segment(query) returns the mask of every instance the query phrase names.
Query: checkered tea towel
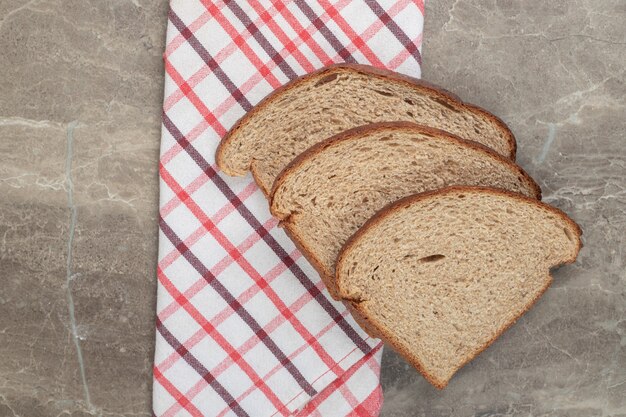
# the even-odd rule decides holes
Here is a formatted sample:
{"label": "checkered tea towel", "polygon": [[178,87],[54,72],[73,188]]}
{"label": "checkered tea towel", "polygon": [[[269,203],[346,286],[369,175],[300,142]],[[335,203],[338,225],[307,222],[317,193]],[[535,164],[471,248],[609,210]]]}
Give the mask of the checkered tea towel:
{"label": "checkered tea towel", "polygon": [[154,364],[153,409],[155,416],[377,416],[383,400],[379,380],[381,344],[360,330],[342,304],[331,300],[319,277],[269,214],[267,201],[250,176],[234,179],[219,172],[213,155],[222,136],[241,117],[269,93],[295,77],[336,62],[355,62],[375,65],[419,77],[424,0],[251,0],[229,1],[207,0],[173,0],[170,6],[165,63],[165,91],[160,166],[160,219],[156,348]]}

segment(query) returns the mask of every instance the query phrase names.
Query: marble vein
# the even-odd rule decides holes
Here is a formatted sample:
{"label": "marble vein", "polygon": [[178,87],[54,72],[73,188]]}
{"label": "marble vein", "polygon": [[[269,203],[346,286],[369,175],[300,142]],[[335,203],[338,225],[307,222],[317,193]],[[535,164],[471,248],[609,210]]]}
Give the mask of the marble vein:
{"label": "marble vein", "polygon": [[0,117],[0,126],[23,126],[31,128],[57,127],[60,125],[58,122],[47,120],[36,120],[19,117]]}
{"label": "marble vein", "polygon": [[3,19],[1,20],[0,21],[0,28],[1,30],[5,22],[9,21],[11,17],[23,10],[27,9],[34,3],[39,0],[31,0],[26,3],[12,10],[5,14]]}
{"label": "marble vein", "polygon": [[78,333],[78,327],[76,323],[75,306],[72,291],[72,281],[74,278],[72,271],[72,261],[77,213],[77,208],[74,202],[74,186],[72,178],[72,166],[74,138],[74,130],[79,122],[73,121],[67,126],[67,145],[65,169],[68,201],[68,207],[70,210],[70,217],[69,234],[67,246],[66,279],[66,286],[70,328],[73,342],[75,346],[79,368],[80,375],[83,388],[85,402],[90,410],[94,410],[91,400],[89,388],[87,382],[84,361],[80,342],[81,338]]}
{"label": "marble vein", "polygon": [[548,123],[548,135],[541,150],[541,152],[534,162],[537,164],[543,163],[553,143],[556,136],[557,130],[557,126],[553,123]]}

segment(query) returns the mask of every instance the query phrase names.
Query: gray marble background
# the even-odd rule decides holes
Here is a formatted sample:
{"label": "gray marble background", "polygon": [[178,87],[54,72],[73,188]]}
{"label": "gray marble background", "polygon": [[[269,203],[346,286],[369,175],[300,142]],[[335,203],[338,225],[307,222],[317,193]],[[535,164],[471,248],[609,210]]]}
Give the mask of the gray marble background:
{"label": "gray marble background", "polygon": [[[167,4],[166,0],[1,0],[0,13],[0,416],[149,416],[157,230],[157,167],[163,75],[162,60]],[[583,228],[585,245],[576,264],[557,270],[553,287],[527,315],[475,361],[463,369],[444,391],[436,391],[388,349],[384,357],[382,377],[386,400],[382,416],[395,416],[626,416],[626,85],[626,2],[622,0],[433,0],[427,1],[423,77],[458,93],[463,98],[492,110],[510,124],[519,141],[519,162],[540,182],[546,200],[568,212]]]}

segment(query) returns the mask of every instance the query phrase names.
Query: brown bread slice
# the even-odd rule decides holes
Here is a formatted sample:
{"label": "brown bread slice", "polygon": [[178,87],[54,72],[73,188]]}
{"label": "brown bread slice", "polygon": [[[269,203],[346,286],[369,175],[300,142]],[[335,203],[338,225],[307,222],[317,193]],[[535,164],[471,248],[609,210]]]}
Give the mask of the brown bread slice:
{"label": "brown bread slice", "polygon": [[440,188],[449,185],[483,185],[515,191],[534,198],[540,198],[540,189],[532,179],[517,165],[480,144],[460,139],[448,133],[408,122],[386,122],[355,128],[315,145],[294,159],[275,181],[270,203],[272,214],[282,220],[282,225],[320,273],[332,296],[337,298],[334,280],[335,262],[340,249],[350,236],[377,211],[389,203],[411,194]]}
{"label": "brown bread slice", "polygon": [[411,363],[436,387],[443,388],[457,370],[480,353],[532,306],[551,283],[550,268],[574,261],[581,247],[581,229],[560,210],[517,194],[480,187],[452,187],[441,190],[410,196],[389,206],[370,219],[349,241],[343,249],[337,264],[337,280],[340,294],[376,332]]}
{"label": "brown bread slice", "polygon": [[242,176],[250,170],[263,192],[268,195],[276,176],[294,157],[314,144],[333,135],[351,128],[374,122],[393,121],[410,121],[445,130],[462,138],[479,142],[514,160],[515,155],[515,140],[510,130],[500,119],[480,108],[466,103],[442,89],[403,75],[362,65],[340,64],[323,69],[290,82],[267,97],[236,124],[223,140],[217,150],[216,159],[220,168],[229,175]]}

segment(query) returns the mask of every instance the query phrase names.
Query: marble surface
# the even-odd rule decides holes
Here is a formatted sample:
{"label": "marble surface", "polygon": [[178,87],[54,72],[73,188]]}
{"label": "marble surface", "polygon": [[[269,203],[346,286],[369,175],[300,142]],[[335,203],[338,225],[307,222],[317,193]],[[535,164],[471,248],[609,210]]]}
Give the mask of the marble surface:
{"label": "marble surface", "polygon": [[[157,227],[157,166],[163,71],[161,60],[168,2],[140,0],[1,0],[0,5],[0,311],[0,416],[149,416]],[[384,355],[382,379],[386,398],[383,417],[424,416],[626,416],[626,71],[626,3],[622,0],[521,1],[509,0],[433,0],[427,2],[423,76],[500,115],[511,126],[519,141],[519,162],[540,182],[545,200],[567,211],[583,228],[585,245],[576,264],[556,270],[554,284],[538,304],[497,342],[458,374],[444,391],[435,390],[388,349]]]}

